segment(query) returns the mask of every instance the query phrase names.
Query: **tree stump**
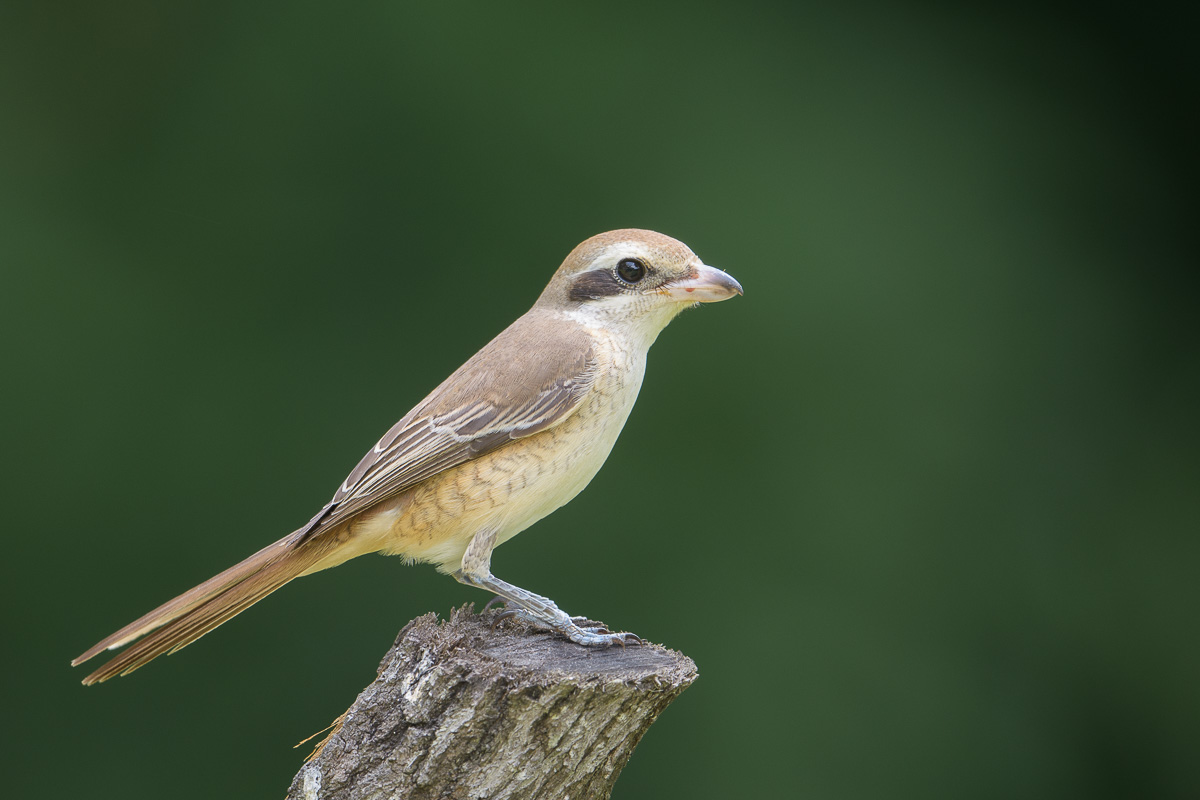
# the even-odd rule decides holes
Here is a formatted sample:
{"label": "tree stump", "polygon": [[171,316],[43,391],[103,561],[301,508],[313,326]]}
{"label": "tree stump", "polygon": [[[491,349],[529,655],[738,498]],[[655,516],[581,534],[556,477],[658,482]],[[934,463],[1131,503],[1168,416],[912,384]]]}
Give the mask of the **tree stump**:
{"label": "tree stump", "polygon": [[472,604],[453,611],[449,620],[439,623],[433,612],[406,624],[380,665],[377,679],[361,693],[291,784],[288,800],[355,800],[403,798],[561,799],[608,798],[618,775],[642,736],[662,711],[697,678],[696,666],[688,657],[654,644],[591,650],[509,619],[496,624],[499,611],[475,616]]}

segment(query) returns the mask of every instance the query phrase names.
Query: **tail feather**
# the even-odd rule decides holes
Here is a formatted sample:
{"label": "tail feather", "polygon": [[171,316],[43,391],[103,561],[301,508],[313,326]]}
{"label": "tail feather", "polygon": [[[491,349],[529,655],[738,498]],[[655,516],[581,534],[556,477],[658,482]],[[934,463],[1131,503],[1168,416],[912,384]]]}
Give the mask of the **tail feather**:
{"label": "tail feather", "polygon": [[293,540],[294,534],[267,547],[236,565],[168,602],[102,640],[73,661],[71,665],[78,665],[105,650],[111,650],[140,639],[82,681],[86,685],[101,682],[115,676],[128,674],[164,653],[174,653],[230,619],[311,568],[327,553],[326,540],[311,540],[297,547]]}

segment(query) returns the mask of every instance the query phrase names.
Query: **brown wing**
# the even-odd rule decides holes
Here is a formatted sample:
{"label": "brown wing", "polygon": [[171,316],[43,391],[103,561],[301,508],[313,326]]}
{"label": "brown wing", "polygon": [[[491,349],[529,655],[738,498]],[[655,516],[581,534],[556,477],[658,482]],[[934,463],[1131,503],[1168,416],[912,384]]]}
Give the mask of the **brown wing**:
{"label": "brown wing", "polygon": [[555,425],[567,418],[591,389],[597,367],[590,337],[583,329],[535,316],[533,311],[517,321],[475,355],[381,438],[347,477],[330,502],[300,531],[300,542],[309,539],[320,530],[347,519],[443,471]]}

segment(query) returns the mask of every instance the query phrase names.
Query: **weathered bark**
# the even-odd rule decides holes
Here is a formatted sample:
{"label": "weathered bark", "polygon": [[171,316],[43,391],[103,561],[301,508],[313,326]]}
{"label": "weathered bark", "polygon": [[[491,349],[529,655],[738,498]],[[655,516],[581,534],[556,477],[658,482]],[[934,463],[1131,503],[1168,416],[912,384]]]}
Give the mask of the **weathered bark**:
{"label": "weathered bark", "polygon": [[378,678],[360,694],[323,746],[293,780],[288,800],[366,800],[370,798],[573,798],[608,798],[615,780],[640,739],[659,714],[698,676],[694,663],[685,656],[656,645],[588,649],[509,620],[493,627],[497,611],[476,616],[470,606],[454,610],[449,621],[439,623],[432,613],[411,621],[401,632],[380,665]]}

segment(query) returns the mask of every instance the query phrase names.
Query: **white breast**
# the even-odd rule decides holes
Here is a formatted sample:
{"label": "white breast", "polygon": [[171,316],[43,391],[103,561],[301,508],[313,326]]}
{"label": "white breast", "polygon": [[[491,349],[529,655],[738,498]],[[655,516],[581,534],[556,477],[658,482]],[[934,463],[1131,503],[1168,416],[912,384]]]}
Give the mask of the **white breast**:
{"label": "white breast", "polygon": [[380,551],[438,565],[442,572],[455,572],[472,537],[483,530],[495,530],[497,546],[573,499],[591,481],[607,459],[634,404],[644,376],[645,350],[626,350],[604,334],[597,333],[598,370],[591,389],[577,410],[558,425],[460,466],[427,481],[407,498],[371,511],[354,531],[361,552]]}
{"label": "white breast", "polygon": [[598,375],[586,400],[572,416],[549,432],[541,444],[554,455],[515,478],[519,481],[529,479],[524,488],[514,494],[504,508],[499,523],[498,543],[505,541],[573,499],[589,483],[606,461],[634,405],[644,376],[645,353],[634,353],[614,348],[606,350],[612,359]]}

